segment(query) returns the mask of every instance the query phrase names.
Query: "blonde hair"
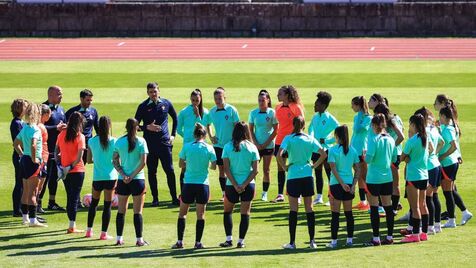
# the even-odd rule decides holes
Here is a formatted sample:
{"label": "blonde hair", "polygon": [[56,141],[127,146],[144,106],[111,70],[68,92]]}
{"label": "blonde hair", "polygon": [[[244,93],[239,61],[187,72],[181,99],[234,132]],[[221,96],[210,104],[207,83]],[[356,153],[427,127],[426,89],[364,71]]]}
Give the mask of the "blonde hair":
{"label": "blonde hair", "polygon": [[40,120],[41,116],[40,110],[38,105],[34,103],[28,103],[28,105],[25,112],[25,122],[29,124],[38,124]]}

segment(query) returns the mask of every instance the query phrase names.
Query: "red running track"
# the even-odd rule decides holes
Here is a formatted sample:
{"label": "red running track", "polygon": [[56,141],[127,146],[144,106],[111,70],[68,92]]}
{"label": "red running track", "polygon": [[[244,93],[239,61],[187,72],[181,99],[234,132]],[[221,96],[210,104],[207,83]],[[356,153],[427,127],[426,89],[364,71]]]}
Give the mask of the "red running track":
{"label": "red running track", "polygon": [[458,39],[440,38],[418,39],[402,39],[392,38],[382,39],[372,38],[350,39],[202,39],[138,38],[105,38],[57,39],[6,39],[0,39],[0,60],[155,60],[180,59],[213,60],[358,60],[387,59],[431,59],[472,60],[476,59],[476,39]]}

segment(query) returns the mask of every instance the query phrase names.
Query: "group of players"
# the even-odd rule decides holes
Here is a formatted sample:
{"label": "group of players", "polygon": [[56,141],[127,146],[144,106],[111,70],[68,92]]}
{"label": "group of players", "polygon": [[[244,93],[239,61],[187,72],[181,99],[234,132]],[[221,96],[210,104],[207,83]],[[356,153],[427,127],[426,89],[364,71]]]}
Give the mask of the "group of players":
{"label": "group of players", "polygon": [[[107,115],[99,117],[97,111],[91,106],[93,95],[89,89],[80,92],[81,103],[65,112],[61,106],[62,90],[58,85],[48,88],[48,100],[40,105],[21,99],[14,100],[11,107],[13,118],[10,128],[14,147],[13,160],[16,180],[13,195],[13,215],[22,217],[23,223],[33,227],[45,227],[46,220],[37,215],[43,212],[41,201],[47,187],[50,192],[48,209],[64,210],[55,201],[57,181],[63,180],[67,196],[68,233],[85,233],[76,227],[76,212],[81,205],[80,195],[84,180],[86,163],[94,163],[92,198],[89,208],[86,237],[93,237],[93,224],[101,193],[105,191],[100,240],[113,239],[107,232],[111,216],[111,203],[114,193],[118,195],[118,209],[116,219],[116,245],[124,245],[123,231],[129,196],[133,199],[134,224],[138,247],[149,244],[142,238],[143,226],[142,214],[146,189],[144,168],[147,164],[149,185],[153,196],[152,206],[159,206],[156,174],[159,160],[165,172],[173,204],[180,206],[177,224],[177,241],[171,248],[179,249],[184,247],[183,239],[188,211],[191,204],[195,204],[197,212],[195,249],[205,248],[201,241],[205,225],[205,210],[210,198],[209,170],[218,166],[223,205],[223,220],[226,238],[221,247],[233,247],[233,225],[232,214],[235,204],[240,203],[239,248],[245,247],[245,238],[250,222],[250,212],[256,189],[255,179],[261,161],[263,175],[261,199],[267,202],[270,183],[270,165],[275,155],[277,163],[278,194],[272,202],[285,202],[284,185],[289,203],[289,243],[282,246],[287,249],[296,249],[295,238],[299,205],[303,202],[308,225],[310,248],[316,248],[313,204],[323,204],[323,169],[329,180],[328,199],[332,215],[330,248],[336,248],[341,206],[346,219],[347,235],[346,246],[353,246],[354,219],[352,209],[369,210],[373,238],[365,245],[372,246],[393,244],[394,218],[400,206],[399,175],[398,171],[400,162],[405,162],[405,194],[410,206],[408,227],[400,231],[404,236],[401,242],[418,242],[428,240],[428,234],[440,233],[443,228],[456,228],[455,206],[462,210],[461,226],[473,217],[465,206],[455,184],[458,168],[462,161],[459,141],[461,134],[456,106],[446,95],[437,95],[434,104],[437,116],[427,107],[419,108],[409,119],[408,139],[404,145],[403,123],[399,116],[390,111],[388,100],[379,94],[373,94],[367,103],[365,96],[358,96],[352,99],[351,106],[355,114],[351,137],[348,125],[340,125],[334,116],[327,111],[332,99],[331,93],[321,91],[317,93],[312,120],[305,133],[304,108],[297,90],[291,85],[280,87],[277,95],[279,103],[273,110],[269,91],[261,90],[258,94],[258,107],[249,113],[248,123],[241,121],[238,110],[226,102],[226,90],[219,86],[213,93],[215,106],[209,110],[203,107],[201,90],[195,88],[190,95],[191,103],[177,114],[171,102],[160,97],[158,83],[148,83],[147,88],[148,98],[138,106],[135,117],[126,120],[126,135],[115,139],[112,135],[111,120]],[[179,155],[181,195],[176,194],[172,149],[176,133],[182,137],[184,143]],[[440,185],[445,196],[448,221],[441,225],[441,207],[437,192]],[[381,242],[379,232],[380,216],[386,217],[387,235]],[[360,200],[356,206],[351,206],[357,187]],[[172,120],[172,131],[168,125],[169,116]],[[97,135],[92,137],[93,128]]]}

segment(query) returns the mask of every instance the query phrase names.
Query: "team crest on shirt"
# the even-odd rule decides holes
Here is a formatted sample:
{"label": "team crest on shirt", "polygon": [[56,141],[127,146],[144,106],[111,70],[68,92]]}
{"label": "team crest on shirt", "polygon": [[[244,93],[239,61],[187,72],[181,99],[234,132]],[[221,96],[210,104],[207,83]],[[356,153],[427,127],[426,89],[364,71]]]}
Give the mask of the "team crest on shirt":
{"label": "team crest on shirt", "polygon": [[161,106],[162,110],[165,111],[165,106]]}
{"label": "team crest on shirt", "polygon": [[270,117],[266,117],[266,121],[269,122],[270,121]]}
{"label": "team crest on shirt", "polygon": [[322,123],[322,125],[325,125],[326,124],[326,120],[323,120]]}
{"label": "team crest on shirt", "polygon": [[229,116],[227,114],[225,117],[225,120],[228,120],[229,118]]}

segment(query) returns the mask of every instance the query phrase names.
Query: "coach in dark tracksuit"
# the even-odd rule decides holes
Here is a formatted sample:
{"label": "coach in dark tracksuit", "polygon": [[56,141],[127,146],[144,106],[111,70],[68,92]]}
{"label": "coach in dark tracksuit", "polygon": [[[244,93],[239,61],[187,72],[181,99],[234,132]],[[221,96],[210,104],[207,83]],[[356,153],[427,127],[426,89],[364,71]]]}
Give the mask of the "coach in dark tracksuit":
{"label": "coach in dark tracksuit", "polygon": [[[134,118],[139,122],[140,128],[144,133],[144,137],[147,143],[149,151],[147,158],[148,178],[153,198],[152,206],[159,206],[157,179],[157,169],[159,158],[163,169],[167,177],[167,182],[172,200],[172,204],[179,205],[176,192],[176,185],[172,157],[172,147],[176,132],[177,126],[177,115],[171,102],[166,99],[160,98],[160,92],[157,83],[148,83],[147,88],[148,99],[141,103],[138,107]],[[168,125],[168,115],[170,115],[173,121],[171,133],[169,132]]]}
{"label": "coach in dark tracksuit", "polygon": [[47,177],[42,190],[39,196],[38,211],[42,211],[41,202],[46,190],[47,186],[49,190],[49,195],[48,210],[55,210],[66,211],[56,203],[55,199],[57,188],[57,164],[54,157],[54,153],[58,134],[64,129],[66,128],[66,121],[64,109],[60,105],[62,98],[62,89],[58,86],[52,86],[48,88],[48,100],[43,103],[49,106],[51,110],[51,118],[44,124],[48,133],[48,147],[49,155],[47,165]]}

